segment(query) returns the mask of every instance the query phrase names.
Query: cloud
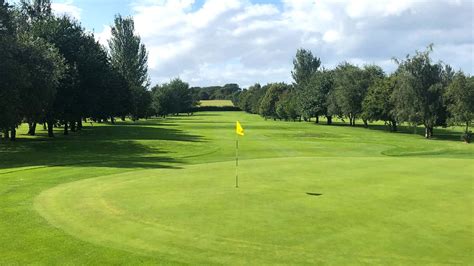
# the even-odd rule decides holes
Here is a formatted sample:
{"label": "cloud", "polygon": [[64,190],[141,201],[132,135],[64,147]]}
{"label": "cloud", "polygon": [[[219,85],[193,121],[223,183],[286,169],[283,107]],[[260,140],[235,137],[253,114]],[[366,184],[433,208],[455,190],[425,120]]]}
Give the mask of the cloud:
{"label": "cloud", "polygon": [[68,1],[60,2],[54,2],[50,5],[54,13],[58,15],[67,15],[79,20],[81,19],[81,15],[82,9],[74,5],[73,1],[71,0],[66,0]]}
{"label": "cloud", "polygon": [[[403,57],[407,54],[422,49],[431,43],[435,44],[433,56],[469,73],[474,73],[473,65],[472,4],[469,0],[332,0],[283,0],[266,4],[257,4],[249,0],[207,0],[202,5],[192,0],[141,0],[133,4],[133,13],[137,31],[148,48],[150,73],[153,83],[167,82],[174,77],[181,77],[195,86],[199,86],[237,82],[243,87],[258,82],[263,83],[281,81],[291,82],[292,59],[297,49],[301,47],[311,49],[316,56],[320,56],[325,67],[333,67],[345,60],[359,64],[374,63],[381,65],[386,71],[393,71],[395,66],[390,57]],[[100,35],[101,40],[109,37],[104,30]]]}

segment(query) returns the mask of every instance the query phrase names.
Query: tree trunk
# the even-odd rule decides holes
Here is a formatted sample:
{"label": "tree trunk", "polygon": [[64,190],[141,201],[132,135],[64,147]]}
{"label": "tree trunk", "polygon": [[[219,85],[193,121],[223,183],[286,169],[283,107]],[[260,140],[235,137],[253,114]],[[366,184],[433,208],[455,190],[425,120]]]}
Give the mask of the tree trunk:
{"label": "tree trunk", "polygon": [[112,115],[110,118],[112,124],[115,124],[115,119]]}
{"label": "tree trunk", "polygon": [[76,132],[76,122],[75,121],[72,121],[70,122],[71,132]]}
{"label": "tree trunk", "polygon": [[9,131],[8,130],[4,130],[3,132],[4,136],[3,135],[4,140],[8,140],[9,138]]}
{"label": "tree trunk", "polygon": [[54,137],[53,126],[53,121],[49,120],[48,122],[47,120],[47,127],[48,133],[48,137],[52,138]]}
{"label": "tree trunk", "polygon": [[319,116],[316,116],[316,120],[315,123],[318,124],[319,124]]}
{"label": "tree trunk", "polygon": [[11,141],[15,141],[16,139],[16,127],[12,127],[11,130],[10,139]]}
{"label": "tree trunk", "polygon": [[30,122],[29,124],[28,122],[29,128],[28,135],[34,136],[35,135],[37,123],[35,122]]}
{"label": "tree trunk", "polygon": [[78,119],[77,124],[77,130],[80,130],[78,131],[82,130],[83,126],[82,121],[82,119]]}
{"label": "tree trunk", "polygon": [[391,121],[391,130],[392,132],[396,132],[398,130],[397,127],[397,122],[395,121]]}
{"label": "tree trunk", "polygon": [[327,125],[332,125],[332,116],[326,116],[327,120]]}
{"label": "tree trunk", "polygon": [[43,122],[43,130],[47,130],[47,126],[46,122]]}
{"label": "tree trunk", "polygon": [[363,119],[364,127],[367,128],[368,128],[368,121],[365,119]]}
{"label": "tree trunk", "polygon": [[64,135],[68,135],[69,134],[68,129],[68,122],[65,122],[64,127]]}
{"label": "tree trunk", "polygon": [[126,117],[125,116],[121,116],[121,120],[124,121],[126,120]]}
{"label": "tree trunk", "polygon": [[425,138],[429,139],[432,138],[433,134],[433,127],[431,126],[425,126]]}

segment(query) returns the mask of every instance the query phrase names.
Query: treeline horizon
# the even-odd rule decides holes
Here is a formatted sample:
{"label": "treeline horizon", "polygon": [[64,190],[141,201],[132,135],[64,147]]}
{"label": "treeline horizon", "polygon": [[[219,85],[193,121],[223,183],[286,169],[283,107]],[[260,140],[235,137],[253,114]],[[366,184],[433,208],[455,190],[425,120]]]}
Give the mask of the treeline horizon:
{"label": "treeline horizon", "polygon": [[397,70],[391,74],[386,74],[380,66],[368,64],[361,67],[347,62],[342,62],[333,69],[324,68],[319,58],[313,55],[310,50],[299,49],[293,61],[294,68],[292,72],[293,84],[271,83],[262,86],[258,83],[233,95],[233,102],[244,111],[260,115],[266,119],[300,121],[310,121],[313,117],[318,124],[320,117],[326,117],[327,124],[331,124],[334,117],[349,120],[349,125],[354,126],[357,119],[361,119],[366,127],[372,122],[382,121],[389,125],[391,131],[397,131],[397,124],[406,123],[412,126],[424,125],[426,138],[432,138],[434,127],[463,126],[465,131],[461,137],[465,142],[470,142],[473,134],[469,129],[474,120],[474,77],[465,74],[460,70],[456,72],[447,63],[435,62],[429,57],[434,45],[429,45],[425,51],[416,51],[414,56],[407,55],[404,59],[394,59],[398,66]]}
{"label": "treeline horizon", "polygon": [[111,32],[112,36],[106,48],[99,44],[92,33],[87,32],[78,21],[67,16],[55,16],[52,12],[50,0],[21,0],[15,7],[2,0],[0,0],[0,131],[5,139],[15,140],[17,127],[23,123],[29,124],[28,135],[36,135],[36,124],[43,124],[50,137],[54,137],[53,128],[62,127],[66,136],[71,131],[81,130],[83,122],[89,119],[100,121],[109,119],[113,124],[115,117],[129,116],[134,120],[146,117],[151,103],[147,62],[148,54],[139,36],[134,33],[134,21],[116,14]]}
{"label": "treeline horizon", "polygon": [[228,99],[245,112],[262,115],[265,119],[319,122],[319,117],[325,117],[329,125],[333,118],[347,119],[352,127],[359,118],[367,128],[370,122],[383,121],[395,132],[399,124],[406,123],[412,126],[424,125],[426,138],[432,138],[434,128],[455,125],[464,127],[463,140],[469,143],[472,138],[470,127],[474,119],[474,78],[441,62],[435,62],[429,57],[434,47],[430,44],[425,51],[418,51],[401,59],[394,59],[399,68],[389,75],[379,66],[371,64],[359,66],[344,61],[332,69],[324,67],[320,59],[309,50],[299,48],[293,61],[292,83],[269,83],[263,86],[258,83],[245,89],[234,83],[221,86],[193,87],[178,78],[151,87],[147,66],[148,54],[145,46],[135,32],[133,19],[116,15],[107,48],[99,44],[92,33],[86,32],[79,22],[66,16],[57,17],[52,13],[50,0],[22,0],[14,7],[0,0],[0,131],[5,139],[15,140],[17,128],[23,123],[28,123],[30,136],[35,134],[37,124],[43,124],[50,137],[54,137],[53,128],[62,126],[65,136],[70,131],[81,130],[83,122],[91,119],[96,122],[109,121],[114,124],[116,118],[137,120],[154,116],[161,117],[183,113],[191,114],[199,108],[199,100]]}

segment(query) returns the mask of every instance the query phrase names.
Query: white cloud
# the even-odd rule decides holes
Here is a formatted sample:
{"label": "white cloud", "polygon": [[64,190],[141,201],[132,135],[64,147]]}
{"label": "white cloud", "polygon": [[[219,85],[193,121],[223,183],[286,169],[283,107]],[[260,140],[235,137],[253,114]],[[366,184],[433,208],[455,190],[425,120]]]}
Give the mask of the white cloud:
{"label": "white cloud", "polygon": [[54,13],[58,15],[66,15],[70,16],[79,20],[81,19],[81,15],[82,9],[74,5],[73,1],[71,0],[66,0],[68,1],[60,2],[54,2],[50,5]]}
{"label": "white cloud", "polygon": [[[339,62],[346,61],[360,64],[377,63],[389,72],[395,68],[392,57],[401,57],[425,47],[430,43],[435,43],[434,59],[443,59],[457,68],[473,74],[472,53],[474,40],[472,34],[472,5],[469,0],[295,0],[283,0],[279,3],[255,4],[250,0],[208,0],[200,6],[193,0],[139,0],[133,6],[136,29],[148,48],[150,73],[154,83],[165,82],[179,76],[194,85],[209,85],[236,82],[244,86],[257,82],[264,83],[274,81],[291,81],[292,58],[299,47],[311,49],[315,55],[320,57],[326,67],[335,67]],[[108,29],[99,34],[101,42],[110,36]]]}
{"label": "white cloud", "polygon": [[111,27],[107,25],[104,25],[102,31],[96,34],[95,35],[96,40],[102,45],[106,47],[108,46],[108,45],[107,41],[111,38],[112,34],[111,31]]}

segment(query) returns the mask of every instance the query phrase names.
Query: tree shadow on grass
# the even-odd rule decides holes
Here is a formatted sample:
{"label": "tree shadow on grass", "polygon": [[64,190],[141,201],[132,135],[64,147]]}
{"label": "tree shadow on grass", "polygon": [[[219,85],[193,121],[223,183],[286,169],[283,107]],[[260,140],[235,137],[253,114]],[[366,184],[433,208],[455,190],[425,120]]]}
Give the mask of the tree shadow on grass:
{"label": "tree shadow on grass", "polygon": [[[385,125],[370,124],[367,128],[362,124],[356,124],[355,126],[351,126],[347,123],[341,122],[333,122],[332,125],[321,124],[328,126],[336,126],[354,128],[360,128],[384,132],[388,134],[407,134],[414,135],[414,134],[419,136],[424,137],[424,127],[418,126],[415,132],[415,128],[411,126],[401,125],[397,126],[397,132],[391,132],[389,126]],[[457,131],[447,128],[435,128],[432,140],[450,141],[454,141],[461,142],[461,132]]]}
{"label": "tree shadow on grass", "polygon": [[206,141],[200,136],[188,134],[182,130],[162,127],[151,127],[147,125],[123,124],[119,125],[106,125],[91,127],[85,127],[82,131],[65,136],[58,134],[56,138],[49,139],[41,134],[33,138],[18,138],[16,142],[0,142],[0,169],[10,168],[6,172],[18,167],[34,167],[67,166],[79,165],[83,167],[143,168],[174,168],[183,162],[169,155],[171,151],[166,149],[174,146]]}
{"label": "tree shadow on grass", "polygon": [[[424,137],[424,127],[417,126],[416,131],[414,127],[406,126],[402,125],[397,127],[397,132],[390,132],[388,127],[383,125],[369,125],[368,129],[387,132],[391,133],[408,134],[414,135],[413,134]],[[462,133],[448,128],[435,128],[433,134],[433,140],[450,141],[455,141],[460,142]]]}

